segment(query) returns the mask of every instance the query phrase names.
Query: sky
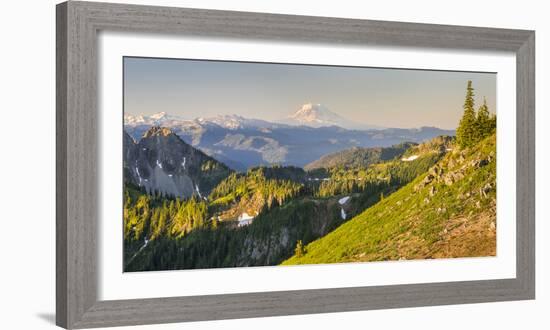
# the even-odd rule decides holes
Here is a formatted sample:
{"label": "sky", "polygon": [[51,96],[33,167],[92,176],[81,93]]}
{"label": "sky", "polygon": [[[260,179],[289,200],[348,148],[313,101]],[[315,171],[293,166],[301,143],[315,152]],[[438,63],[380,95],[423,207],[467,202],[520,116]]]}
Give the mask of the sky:
{"label": "sky", "polygon": [[474,88],[476,109],[486,97],[490,112],[496,113],[496,73],[486,73],[380,68],[264,63],[124,57],[124,114],[148,115],[162,111],[189,119],[227,114],[237,114],[245,117],[275,121],[280,120],[295,112],[305,103],[319,103],[343,117],[358,123],[386,127],[405,128],[433,126],[445,129],[455,129],[462,115],[467,82],[471,80]]}

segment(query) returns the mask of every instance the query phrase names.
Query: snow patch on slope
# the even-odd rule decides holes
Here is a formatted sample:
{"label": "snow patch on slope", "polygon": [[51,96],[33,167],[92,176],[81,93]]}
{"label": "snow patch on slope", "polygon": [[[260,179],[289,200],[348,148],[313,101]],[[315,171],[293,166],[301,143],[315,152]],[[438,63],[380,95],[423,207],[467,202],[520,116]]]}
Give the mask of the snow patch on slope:
{"label": "snow patch on slope", "polygon": [[344,197],[340,199],[338,200],[340,201],[338,201],[340,205],[343,205],[347,203],[350,198],[350,196],[345,196],[347,197]]}
{"label": "snow patch on slope", "polygon": [[413,155],[405,158],[400,159],[403,161],[408,162],[416,160],[419,156],[417,155]]}

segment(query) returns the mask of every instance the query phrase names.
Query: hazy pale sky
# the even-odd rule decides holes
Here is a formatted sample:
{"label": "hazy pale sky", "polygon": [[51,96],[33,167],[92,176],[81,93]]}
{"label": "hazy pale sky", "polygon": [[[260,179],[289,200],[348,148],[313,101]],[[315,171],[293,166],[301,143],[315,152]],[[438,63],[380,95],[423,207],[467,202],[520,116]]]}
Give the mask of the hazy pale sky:
{"label": "hazy pale sky", "polygon": [[223,114],[237,114],[245,117],[269,120],[279,120],[295,112],[305,103],[321,103],[331,111],[353,121],[377,126],[406,128],[425,126],[433,126],[449,129],[456,128],[462,114],[467,81],[472,80],[477,108],[485,97],[491,112],[496,113],[496,73],[486,73],[389,69],[353,67],[258,63],[124,57],[124,113],[149,115],[161,111],[186,118],[207,117]]}

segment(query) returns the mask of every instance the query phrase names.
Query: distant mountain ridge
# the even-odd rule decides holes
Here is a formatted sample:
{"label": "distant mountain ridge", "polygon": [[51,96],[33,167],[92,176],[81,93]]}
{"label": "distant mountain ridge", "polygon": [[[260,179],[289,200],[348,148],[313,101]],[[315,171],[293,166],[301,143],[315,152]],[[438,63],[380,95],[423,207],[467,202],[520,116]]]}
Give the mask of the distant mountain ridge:
{"label": "distant mountain ridge", "polygon": [[169,128],[184,141],[195,148],[236,170],[242,171],[255,166],[276,164],[302,167],[325,155],[354,147],[387,147],[404,142],[421,142],[439,135],[454,135],[454,131],[428,127],[409,129],[390,128],[377,130],[351,130],[336,126],[327,126],[313,127],[301,125],[297,126],[255,119],[251,119],[236,115],[222,115],[208,118],[184,119],[164,113],[160,113],[148,116],[136,116],[128,114],[124,116],[124,129],[135,141],[139,141],[147,130],[154,126],[161,126]]}
{"label": "distant mountain ridge", "polygon": [[159,112],[149,115],[142,115],[124,114],[124,126],[136,126],[143,125],[172,127],[181,126],[186,127],[196,125],[205,125],[212,124],[232,130],[253,127],[266,127],[277,124],[258,119],[251,119],[235,114],[212,116],[214,117],[199,117],[192,119],[187,119],[183,117],[171,115],[165,112]]}
{"label": "distant mountain ridge", "polygon": [[402,155],[411,147],[417,145],[416,143],[408,142],[398,144],[388,147],[374,147],[368,148],[354,147],[330,154],[326,155],[315,161],[308,164],[304,167],[307,170],[312,170],[320,168],[326,168],[328,169],[336,167],[352,168],[359,167],[366,167],[372,164],[393,159]]}
{"label": "distant mountain ridge", "polygon": [[407,142],[400,143],[389,147],[374,147],[368,148],[354,147],[322,156],[321,158],[305,165],[304,169],[309,171],[322,168],[328,169],[338,167],[348,168],[367,167],[371,164],[387,161],[397,158],[401,158],[405,161],[411,161],[427,153],[444,153],[451,150],[454,142],[454,137],[441,135],[421,143]]}
{"label": "distant mountain ridge", "polygon": [[160,112],[150,115],[140,115],[124,114],[124,125],[149,125],[153,126],[155,125],[160,126],[164,125],[169,127],[171,123],[174,124],[178,123],[184,120],[182,117],[170,115],[165,112]]}

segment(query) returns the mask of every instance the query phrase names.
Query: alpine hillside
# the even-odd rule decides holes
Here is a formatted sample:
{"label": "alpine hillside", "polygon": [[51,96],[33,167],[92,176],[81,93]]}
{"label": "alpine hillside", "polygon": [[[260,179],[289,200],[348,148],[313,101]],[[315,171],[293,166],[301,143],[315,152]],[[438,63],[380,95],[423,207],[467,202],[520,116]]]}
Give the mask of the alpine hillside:
{"label": "alpine hillside", "polygon": [[282,264],[339,263],[343,262],[466,257],[485,256],[494,256],[496,251],[496,139],[494,133],[473,146],[463,149],[455,147],[425,173],[419,176],[413,181],[341,226],[329,234],[305,246],[299,255],[295,255]]}

